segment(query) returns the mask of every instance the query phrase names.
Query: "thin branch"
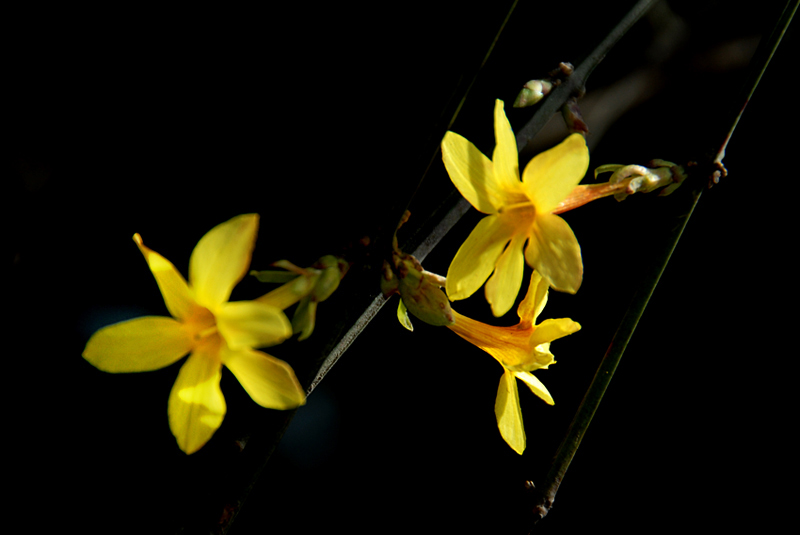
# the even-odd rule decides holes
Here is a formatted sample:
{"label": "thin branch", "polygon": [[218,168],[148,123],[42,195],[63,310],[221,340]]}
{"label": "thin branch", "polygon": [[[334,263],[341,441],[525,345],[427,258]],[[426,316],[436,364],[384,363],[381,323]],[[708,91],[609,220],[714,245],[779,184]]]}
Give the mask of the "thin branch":
{"label": "thin branch", "polygon": [[538,109],[532,118],[517,134],[517,146],[522,159],[526,159],[531,150],[530,145],[535,136],[543,128],[553,115],[559,112],[564,103],[576,93],[582,93],[589,76],[606,55],[630,28],[637,21],[655,4],[657,0],[640,0],[624,17],[605,38],[579,65],[570,76],[540,103]]}
{"label": "thin branch", "polygon": [[[616,332],[565,436],[537,493],[540,499],[533,504],[534,524],[542,519],[552,506],[558,489],[600,403],[628,343],[670,258],[692,212],[702,193],[701,185],[695,184],[695,188],[685,202],[677,205],[676,223],[672,228],[661,252],[647,275],[638,288]],[[751,64],[751,74],[744,86],[749,100],[778,45],[798,5],[798,0],[790,0],[762,49],[768,51],[757,55]],[[736,116],[715,161],[721,165],[724,150],[743,111],[743,106]]]}
{"label": "thin branch", "polygon": [[737,125],[745,110],[782,39],[798,7],[800,0],[788,0],[786,3],[779,19],[769,36],[761,41],[751,63],[751,69],[742,91],[741,106],[735,116],[716,154],[713,163],[716,168],[709,182],[709,187],[719,182],[720,177],[727,176],[727,171],[722,162],[725,156],[727,146]]}
{"label": "thin branch", "polygon": [[665,246],[636,292],[613,338],[588,390],[577,411],[543,481],[540,485],[539,500],[533,505],[534,523],[539,521],[546,515],[553,503],[557,492],[567,470],[587,430],[636,327],[688,221],[702,193],[702,188],[697,188],[688,199],[688,206],[682,205],[676,208],[679,214],[676,218],[676,222],[667,238]]}

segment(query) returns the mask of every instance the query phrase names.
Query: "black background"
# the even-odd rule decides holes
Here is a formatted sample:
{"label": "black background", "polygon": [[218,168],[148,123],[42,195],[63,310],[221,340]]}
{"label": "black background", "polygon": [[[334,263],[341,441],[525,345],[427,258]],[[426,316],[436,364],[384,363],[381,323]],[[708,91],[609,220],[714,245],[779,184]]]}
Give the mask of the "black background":
{"label": "black background", "polygon": [[[105,375],[79,356],[90,333],[106,323],[146,314],[166,315],[160,295],[130,236],[135,232],[184,272],[196,241],[213,226],[239,213],[258,212],[262,219],[253,268],[260,269],[283,257],[303,266],[375,232],[390,207],[411,195],[431,146],[432,127],[460,79],[484,54],[511,3],[466,8],[459,2],[210,9],[141,8],[14,12],[6,72],[9,151],[3,169],[11,273],[6,442],[14,442],[23,477],[8,484],[23,506],[17,516],[29,526],[78,525],[84,532],[177,532],[181,508],[198,482],[219,477],[217,473],[194,473],[169,432],[165,408],[179,364],[148,374]],[[794,282],[791,256],[797,116],[790,77],[798,48],[796,32],[789,32],[738,127],[724,160],[732,175],[703,195],[558,494],[555,507],[536,532],[564,533],[597,525],[628,533],[684,527],[732,529],[776,527],[784,511],[781,486],[794,439],[790,438]],[[500,439],[492,409],[502,369],[493,359],[446,331],[415,322],[414,334],[399,327],[391,300],[301,408],[230,533],[318,533],[322,532],[521,533],[528,518],[522,482],[540,478],[582,396],[653,253],[679,191],[673,197],[635,196],[620,204],[607,198],[565,215],[581,244],[586,276],[577,296],[553,293],[542,317],[572,317],[584,329],[552,345],[558,364],[537,374],[557,400],[553,408],[520,389],[529,448],[520,458]],[[633,28],[590,78],[584,111],[590,128],[591,165],[699,159],[717,143],[758,38],[777,13],[769,1],[746,12],[710,1],[670,2],[675,19],[660,11]],[[578,61],[613,25],[631,4],[580,3],[562,6],[521,1],[452,128],[491,154],[494,98],[503,98],[513,128],[520,129],[533,112],[510,109],[520,85],[565,61]],[[588,106],[593,93],[644,67],[653,68],[641,92],[653,94],[626,114],[595,131]],[[425,267],[441,274],[481,215],[471,210],[426,260]],[[258,411],[226,370],[223,382],[229,417]],[[477,320],[515,323],[514,315],[493,321],[480,294],[454,307]],[[341,292],[320,306],[319,322],[332,321],[348,300],[344,283]],[[303,344],[288,343],[267,351],[302,368]],[[684,36],[661,63],[653,51],[677,35]],[[245,280],[233,298],[252,299],[262,288]],[[437,159],[427,180],[447,185],[446,174]]]}

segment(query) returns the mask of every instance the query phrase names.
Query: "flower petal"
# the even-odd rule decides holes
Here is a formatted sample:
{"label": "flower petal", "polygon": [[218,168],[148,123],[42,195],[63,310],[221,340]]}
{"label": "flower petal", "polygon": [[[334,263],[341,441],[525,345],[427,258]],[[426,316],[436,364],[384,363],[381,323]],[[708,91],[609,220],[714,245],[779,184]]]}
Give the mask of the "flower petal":
{"label": "flower petal", "polygon": [[223,362],[235,376],[254,401],[260,405],[267,408],[283,410],[295,408],[305,403],[305,392],[297,379],[291,366],[284,361],[262,352],[246,349],[236,351],[223,349],[221,354]]}
{"label": "flower petal", "polygon": [[243,348],[264,347],[275,345],[280,343],[292,335],[292,326],[285,314],[278,308],[267,304],[253,301],[242,301],[225,303],[219,307],[216,316],[219,331],[229,347],[234,350]]}
{"label": "flower petal", "polygon": [[485,217],[479,222],[459,249],[449,267],[447,276],[446,289],[449,299],[454,300],[464,299],[472,295],[487,279],[495,268],[496,263],[504,248],[514,233],[514,227],[508,224],[508,219],[497,214]]}
{"label": "flower petal", "polygon": [[528,385],[532,392],[550,405],[554,405],[554,401],[549,392],[540,380],[530,373],[528,372],[514,372],[514,376],[518,378]]}
{"label": "flower petal", "polygon": [[529,340],[532,329],[519,330],[516,326],[508,327],[500,327],[488,325],[459,314],[454,309],[453,314],[456,321],[453,325],[447,325],[451,330],[461,337],[489,354],[505,367],[512,368],[526,367],[537,364],[533,359]]}
{"label": "flower petal", "polygon": [[488,214],[495,213],[505,202],[504,193],[499,184],[495,182],[492,162],[469,141],[462,136],[448,130],[443,139],[441,145],[442,155],[444,164],[453,183],[465,199],[479,211]]}
{"label": "flower petal", "polygon": [[295,304],[302,298],[313,290],[313,282],[308,277],[300,276],[257,298],[255,301],[271,305],[283,310]]}
{"label": "flower petal", "polygon": [[512,129],[504,111],[504,104],[502,100],[496,99],[494,114],[494,127],[496,143],[492,159],[494,175],[494,183],[501,190],[509,194],[521,192],[522,186],[519,176],[517,143]]}
{"label": "flower petal", "polygon": [[536,270],[531,275],[529,286],[526,296],[518,308],[518,315],[520,319],[520,325],[523,327],[528,327],[534,324],[547,302],[549,285]]}
{"label": "flower petal", "polygon": [[207,442],[222,423],[226,410],[226,404],[220,387],[221,371],[221,364],[218,353],[218,344],[204,346],[204,350],[196,349],[181,368],[170,394],[168,405],[168,415],[171,430],[181,450],[188,454],[196,452]]}
{"label": "flower petal", "polygon": [[571,293],[576,293],[582,282],[583,269],[580,248],[577,239],[566,221],[554,214],[538,214],[530,230],[528,246],[525,252],[525,257],[528,264],[538,271],[543,278],[547,280],[554,289]]}
{"label": "flower petal", "polygon": [[526,439],[519,400],[518,390],[514,373],[506,369],[499,384],[495,407],[495,411],[499,430],[503,438],[516,453],[522,455],[526,446]]}
{"label": "flower petal", "polygon": [[197,306],[186,281],[174,265],[165,258],[144,245],[141,236],[137,233],[132,237],[144,257],[158,285],[168,310],[173,317],[179,319],[184,319],[191,316]]}
{"label": "flower petal", "polygon": [[531,347],[550,342],[565,336],[575,333],[581,329],[580,324],[568,318],[562,318],[558,319],[547,319],[535,327],[530,338],[530,343]]}
{"label": "flower petal", "polygon": [[502,316],[510,310],[514,303],[519,292],[523,276],[524,264],[523,247],[526,236],[513,236],[509,245],[497,261],[494,273],[487,282],[485,288],[486,299],[490,303],[493,314],[497,317]]}
{"label": "flower petal", "polygon": [[113,373],[151,371],[170,365],[189,353],[194,343],[191,336],[179,321],[169,317],[148,316],[125,321],[104,327],[93,334],[87,344],[82,356],[100,370]]}
{"label": "flower petal", "polygon": [[240,281],[247,271],[255,244],[259,219],[258,214],[243,214],[213,228],[199,241],[190,258],[189,281],[194,290],[197,302],[213,311],[218,306],[227,301],[234,286]]}
{"label": "flower petal", "polygon": [[560,202],[564,200],[585,175],[589,164],[589,154],[585,140],[582,135],[576,133],[571,135],[560,144],[534,157],[525,168],[522,181],[527,195],[539,213],[550,213]]}

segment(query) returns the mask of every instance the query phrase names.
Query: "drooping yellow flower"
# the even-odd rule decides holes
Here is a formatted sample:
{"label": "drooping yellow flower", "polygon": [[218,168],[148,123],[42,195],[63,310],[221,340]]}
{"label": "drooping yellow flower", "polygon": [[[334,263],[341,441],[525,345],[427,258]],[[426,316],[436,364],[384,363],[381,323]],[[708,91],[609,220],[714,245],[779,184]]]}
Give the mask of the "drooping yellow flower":
{"label": "drooping yellow flower", "polygon": [[[581,284],[583,269],[579,244],[569,226],[560,216],[550,213],[578,184],[588,170],[589,156],[584,137],[574,133],[560,144],[534,157],[526,167],[520,182],[516,143],[501,100],[497,100],[494,115],[496,144],[491,161],[463,136],[447,131],[441,145],[444,163],[453,183],[465,198],[478,210],[489,215],[481,220],[458,251],[448,270],[446,290],[451,301],[469,297],[488,280],[485,291],[495,317],[503,315],[512,307],[521,286],[524,261],[537,270],[554,289],[575,293]],[[523,257],[523,247],[527,239],[528,244]]]}
{"label": "drooping yellow flower", "polygon": [[222,365],[228,367],[255,402],[267,408],[290,409],[305,403],[305,394],[292,369],[286,362],[254,349],[278,344],[292,335],[291,324],[280,309],[271,305],[250,301],[228,302],[232,290],[246,273],[255,243],[259,219],[257,214],[246,214],[235,217],[211,230],[199,241],[190,258],[188,284],[173,264],[144,245],[140,236],[134,234],[134,239],[153,273],[172,318],[153,316],[137,318],[105,327],[93,334],[86,346],[82,356],[97,368],[110,373],[151,371],[170,365],[189,353],[189,357],[182,366],[169,397],[168,412],[170,427],[180,448],[189,455],[200,449],[220,426],[227,409],[220,385]]}
{"label": "drooping yellow flower", "polygon": [[520,379],[539,397],[550,405],[554,404],[553,398],[543,384],[530,372],[539,369],[545,369],[555,361],[550,350],[550,342],[578,331],[581,325],[569,319],[549,319],[536,326],[537,317],[547,303],[548,285],[537,272],[533,272],[527,295],[518,307],[519,324],[509,327],[491,326],[471,319],[452,311],[457,321],[448,327],[461,337],[493,356],[505,369],[500,381],[495,407],[497,422],[502,437],[518,454],[522,454],[526,446],[526,438],[519,401],[519,396],[516,379]]}

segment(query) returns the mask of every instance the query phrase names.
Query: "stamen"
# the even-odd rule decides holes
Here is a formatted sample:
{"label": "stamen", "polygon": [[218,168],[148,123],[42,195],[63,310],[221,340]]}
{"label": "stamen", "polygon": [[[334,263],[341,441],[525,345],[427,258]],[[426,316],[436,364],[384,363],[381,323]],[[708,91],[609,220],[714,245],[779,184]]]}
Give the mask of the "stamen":
{"label": "stamen", "polygon": [[214,334],[218,331],[218,329],[216,325],[214,325],[201,331],[195,335],[196,340],[197,339],[201,339],[206,338]]}

